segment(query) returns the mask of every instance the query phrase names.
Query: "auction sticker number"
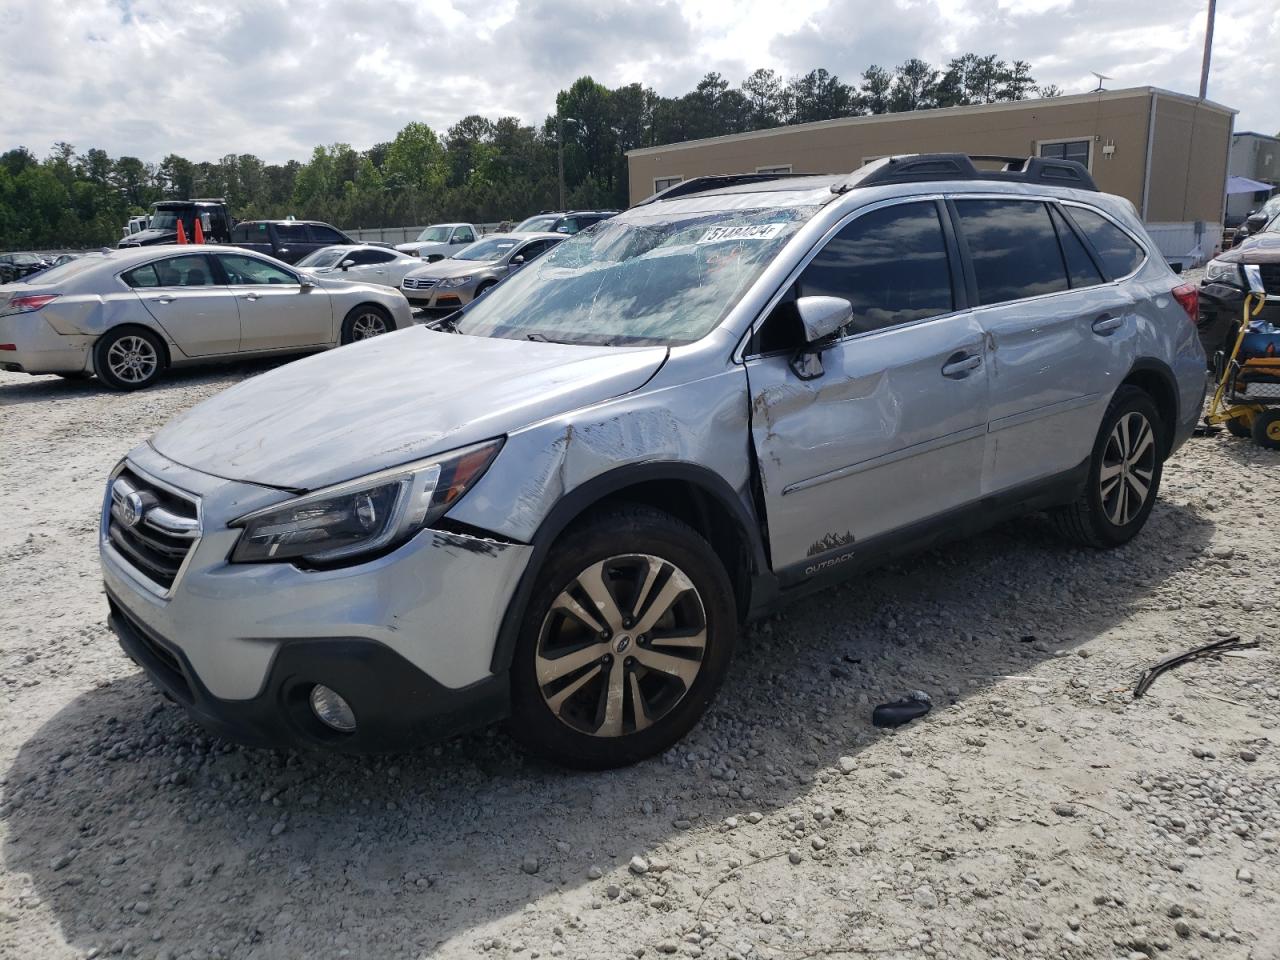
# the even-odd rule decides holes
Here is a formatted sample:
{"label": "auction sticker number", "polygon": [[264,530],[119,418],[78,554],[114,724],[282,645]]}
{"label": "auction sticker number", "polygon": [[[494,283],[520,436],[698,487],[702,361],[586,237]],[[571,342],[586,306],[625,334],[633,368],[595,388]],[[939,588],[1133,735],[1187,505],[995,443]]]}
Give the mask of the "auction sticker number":
{"label": "auction sticker number", "polygon": [[782,223],[717,227],[707,230],[697,242],[704,243],[744,240],[766,240],[776,238],[786,225]]}

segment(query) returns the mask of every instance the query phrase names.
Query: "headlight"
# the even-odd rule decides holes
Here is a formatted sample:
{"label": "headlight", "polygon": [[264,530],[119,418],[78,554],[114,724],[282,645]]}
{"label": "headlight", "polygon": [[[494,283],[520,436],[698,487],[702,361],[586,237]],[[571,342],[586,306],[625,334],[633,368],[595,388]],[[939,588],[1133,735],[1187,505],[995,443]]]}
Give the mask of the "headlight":
{"label": "headlight", "polygon": [[327,488],[238,518],[229,525],[244,529],[231,557],[232,562],[252,563],[302,560],[320,564],[394,548],[443,515],[483,474],[503,444],[501,438]]}
{"label": "headlight", "polygon": [[1210,282],[1219,282],[1240,285],[1240,264],[1226,261],[1214,259],[1207,264],[1205,272],[1205,281]]}
{"label": "headlight", "polygon": [[472,280],[472,276],[461,276],[442,279],[437,285],[438,288],[448,288],[459,287],[468,283]]}

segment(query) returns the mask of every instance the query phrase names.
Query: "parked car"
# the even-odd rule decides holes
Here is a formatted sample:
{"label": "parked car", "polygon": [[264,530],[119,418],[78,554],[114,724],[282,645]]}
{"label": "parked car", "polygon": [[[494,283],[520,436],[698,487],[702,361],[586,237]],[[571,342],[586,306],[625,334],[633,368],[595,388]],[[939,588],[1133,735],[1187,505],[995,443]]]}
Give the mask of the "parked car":
{"label": "parked car", "polygon": [[1206,265],[1204,278],[1201,282],[1198,327],[1201,342],[1212,367],[1215,356],[1220,353],[1229,355],[1235,344],[1240,328],[1245,297],[1251,291],[1266,299],[1258,319],[1280,324],[1280,215],[1276,215],[1263,230],[1257,232],[1241,245],[1221,254]]}
{"label": "parked car", "polygon": [[581,210],[566,212],[546,212],[529,217],[514,228],[513,233],[550,232],[572,235],[588,227],[617,215],[617,210],[597,210],[591,211]]}
{"label": "parked car", "polygon": [[44,269],[49,265],[45,258],[37,254],[31,253],[19,252],[17,253],[0,254],[0,283],[8,283]]}
{"label": "parked car", "polygon": [[229,240],[233,222],[225,200],[221,198],[199,198],[188,200],[162,201],[153,203],[144,227],[123,237],[116,246],[123,248],[172,244],[176,242],[178,223],[182,223],[187,241],[194,241],[196,221],[200,222],[203,239],[210,243],[225,243]]}
{"label": "parked car", "polygon": [[277,261],[234,247],[148,247],[85,256],[21,282],[0,287],[0,368],[8,371],[81,377],[95,375],[105,385],[123,391],[152,386],[169,367],[256,355],[320,350],[374,336],[412,323],[412,313],[401,294],[384,286],[352,283],[297,272]]}
{"label": "parked car", "polygon": [[296,263],[305,256],[323,247],[334,245],[357,246],[357,242],[329,224],[313,221],[283,220],[259,220],[238,222],[231,231],[230,244],[265,254],[287,263]]}
{"label": "parked car", "polygon": [[883,159],[844,176],[695,178],[559,245],[453,316],[251,378],[187,411],[129,454],[111,474],[102,510],[101,558],[113,630],[155,683],[212,729],[245,742],[362,751],[415,743],[509,715],[513,734],[529,748],[573,767],[616,767],[668,749],[698,721],[725,675],[741,622],[873,562],[1028,511],[1047,509],[1070,540],[1097,548],[1124,545],[1142,530],[1158,493],[1163,462],[1193,434],[1207,383],[1193,321],[1197,289],[1174,277],[1127,201],[1099,193],[1081,164],[1031,157],[1020,170],[981,172],[961,154]]}
{"label": "parked car", "polygon": [[1280,217],[1280,192],[1268,199],[1260,208],[1249,212],[1240,226],[1236,230],[1233,237],[1233,246],[1238,246],[1251,236],[1261,232],[1271,223]]}
{"label": "parked car", "polygon": [[149,217],[144,215],[130,217],[126,224],[122,229],[122,239],[127,238],[134,234],[146,229]]}
{"label": "parked car", "polygon": [[320,248],[299,260],[296,264],[299,270],[336,279],[398,287],[406,274],[422,266],[422,261],[418,258],[377,244],[363,244],[354,246],[339,245]]}
{"label": "parked car", "polygon": [[402,280],[399,288],[411,305],[417,309],[452,312],[483,294],[512,272],[521,268],[563,240],[565,235],[548,233],[518,234],[492,234],[463,249],[452,257],[409,271]]}
{"label": "parked car", "polygon": [[450,223],[432,225],[424,228],[413,242],[398,244],[395,249],[431,262],[447,257],[480,238],[482,232],[470,223]]}

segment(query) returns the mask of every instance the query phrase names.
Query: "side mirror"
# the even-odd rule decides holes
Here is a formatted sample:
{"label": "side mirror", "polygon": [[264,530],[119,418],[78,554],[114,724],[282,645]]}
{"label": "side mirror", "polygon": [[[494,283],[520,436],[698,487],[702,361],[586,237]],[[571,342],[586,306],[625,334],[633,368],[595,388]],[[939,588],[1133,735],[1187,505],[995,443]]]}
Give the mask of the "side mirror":
{"label": "side mirror", "polygon": [[317,284],[314,280],[304,277],[299,280],[300,292],[308,292],[316,288]]}
{"label": "side mirror", "polygon": [[512,266],[519,266],[525,264],[525,259],[524,255],[520,254],[512,258],[511,263]]}
{"label": "side mirror", "polygon": [[346,259],[341,262],[340,267],[343,271],[348,270],[351,266],[355,265],[355,261],[352,259]]}
{"label": "side mirror", "polygon": [[1247,217],[1245,224],[1250,233],[1253,234],[1260,232],[1266,226],[1267,220],[1266,216],[1262,214],[1255,214]]}
{"label": "side mirror", "polygon": [[852,320],[852,304],[844,298],[823,296],[805,296],[797,299],[795,305],[804,333],[805,345],[797,351],[790,364],[793,373],[802,381],[812,380],[822,376],[824,372],[821,355],[823,342],[834,335]]}

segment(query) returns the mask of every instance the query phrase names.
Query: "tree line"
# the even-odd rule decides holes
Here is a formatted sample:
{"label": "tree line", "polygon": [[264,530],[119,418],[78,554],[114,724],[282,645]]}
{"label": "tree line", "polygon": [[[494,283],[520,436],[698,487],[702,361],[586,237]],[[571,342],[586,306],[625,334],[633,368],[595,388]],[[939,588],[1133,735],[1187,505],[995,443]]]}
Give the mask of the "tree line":
{"label": "tree line", "polygon": [[890,70],[873,64],[851,84],[822,68],[788,79],[770,69],[756,70],[736,87],[718,73],[708,73],[691,92],[668,98],[636,82],[611,89],[584,76],[556,96],[556,112],[536,128],[511,117],[466,116],[441,135],[422,122],[410,122],[393,139],[360,152],[344,142],[315,148],[308,160],[271,165],[250,154],[229,154],[216,161],[193,161],[173,153],[154,164],[132,156],[113,158],[97,147],[79,153],[71,143],[58,142],[43,160],[21,145],[0,155],[0,249],[86,247],[114,244],[127,217],[145,213],[154,200],[226,196],[237,219],[295,217],[328,221],[344,228],[415,225],[440,220],[487,222],[518,218],[559,205],[559,145],[563,130],[566,203],[573,208],[626,207],[628,198],[626,150],[818,120],[1059,95],[1056,85],[1037,86],[1028,63],[969,53],[938,67],[915,57]]}

